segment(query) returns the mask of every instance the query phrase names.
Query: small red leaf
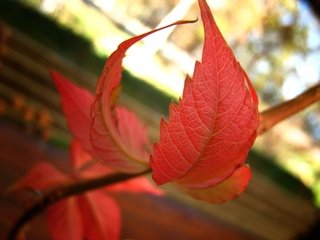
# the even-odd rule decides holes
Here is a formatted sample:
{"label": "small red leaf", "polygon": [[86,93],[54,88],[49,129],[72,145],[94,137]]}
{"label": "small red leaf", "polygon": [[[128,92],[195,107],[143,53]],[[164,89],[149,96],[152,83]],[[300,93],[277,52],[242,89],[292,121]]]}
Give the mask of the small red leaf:
{"label": "small red leaf", "polygon": [[174,181],[186,188],[211,188],[225,180],[238,168],[243,164],[250,148],[255,140],[258,121],[257,97],[246,74],[235,58],[216,25],[207,3],[203,0],[199,0],[201,15],[203,21],[205,34],[202,62],[196,62],[193,78],[187,77],[182,98],[177,105],[171,104],[169,113],[170,117],[168,123],[162,120],[160,128],[160,142],[154,145],[154,152],[150,162],[153,170],[153,179],[159,184]]}
{"label": "small red leaf", "polygon": [[150,155],[151,147],[147,134],[147,130],[146,127],[142,126],[138,119],[137,119],[133,113],[122,107],[117,107],[115,110],[115,114],[118,120],[117,127],[124,146],[131,155],[136,155],[140,159],[148,159]]}
{"label": "small red leaf", "polygon": [[[189,21],[180,21],[169,25],[129,39],[120,44],[117,50],[111,54],[99,79],[96,91],[96,98],[92,110],[92,115],[91,142],[95,151],[102,160],[109,166],[120,171],[133,173],[142,171],[148,168],[149,163],[149,158],[147,152],[142,148],[146,141],[144,136],[147,134],[133,114],[121,109],[114,109],[115,96],[118,94],[122,68],[122,60],[128,48],[143,38],[155,32],[173,25],[181,24],[191,22]],[[132,133],[137,133],[137,141],[135,144],[132,140]],[[119,119],[120,116],[129,118],[123,120]],[[128,140],[124,134],[130,134]],[[122,129],[118,126],[125,127]]]}
{"label": "small red leaf", "polygon": [[164,192],[159,188],[153,185],[150,181],[150,180],[143,176],[141,177],[133,178],[133,179],[120,183],[111,185],[107,187],[107,191],[120,192],[140,193],[148,193],[154,195],[161,196],[159,195],[164,195]]}
{"label": "small red leaf", "polygon": [[79,204],[77,197],[72,197],[65,200],[60,201],[53,205],[49,207],[46,213],[46,220],[48,224],[49,231],[51,235],[53,240],[82,240],[84,235],[83,222]]}
{"label": "small red leaf", "polygon": [[28,173],[12,187],[13,189],[26,188],[31,188],[37,190],[42,190],[48,188],[54,187],[67,181],[67,178],[62,174],[56,168],[49,164],[44,162],[40,162],[42,163],[38,163],[31,169],[30,169]]}
{"label": "small red leaf", "polygon": [[96,160],[84,150],[82,144],[81,146],[80,142],[75,139],[71,142],[70,147],[70,154],[72,165],[77,177],[82,178],[96,178],[103,175],[108,175],[115,172],[111,169],[112,168],[109,168],[105,165],[101,164],[101,162]]}
{"label": "small red leaf", "polygon": [[104,239],[113,240],[119,239],[121,225],[120,216],[120,210],[118,206],[111,197],[106,194],[101,190],[97,190],[84,195],[79,197],[79,202],[81,207],[81,211],[84,227],[85,225],[85,238],[92,240],[100,240]]}
{"label": "small red leaf", "polygon": [[72,165],[74,171],[77,171],[84,167],[90,163],[90,161],[93,161],[93,157],[83,149],[83,147],[79,141],[75,139],[74,138],[71,142],[70,147],[70,157]]}
{"label": "small red leaf", "polygon": [[65,116],[67,120],[68,127],[71,131],[75,138],[79,140],[86,151],[92,155],[95,155],[91,145],[90,138],[90,124],[91,126],[90,110],[94,100],[94,96],[87,90],[79,87],[72,83],[56,71],[51,71],[51,75],[55,85],[61,96],[62,108]]}
{"label": "small red leaf", "polygon": [[182,191],[190,195],[194,198],[199,200],[203,200],[212,203],[219,204],[224,202],[235,198],[243,192],[248,184],[251,177],[251,171],[248,166],[243,165],[235,170],[233,174],[220,183],[212,187],[202,189],[182,188]]}

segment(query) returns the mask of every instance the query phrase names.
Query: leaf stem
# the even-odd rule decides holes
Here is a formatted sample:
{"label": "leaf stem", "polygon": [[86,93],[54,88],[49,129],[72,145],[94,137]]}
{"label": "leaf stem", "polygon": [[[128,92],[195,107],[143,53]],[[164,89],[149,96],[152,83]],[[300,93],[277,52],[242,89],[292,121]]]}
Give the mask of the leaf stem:
{"label": "leaf stem", "polygon": [[16,222],[10,231],[7,238],[9,240],[16,240],[20,231],[29,221],[42,212],[51,205],[60,200],[69,197],[73,195],[80,194],[90,190],[96,189],[103,186],[114,184],[121,182],[140,176],[150,173],[151,169],[150,168],[142,172],[133,174],[120,173],[116,173],[111,175],[106,175],[92,179],[81,180],[71,184],[56,187],[38,199],[30,208],[26,210]]}
{"label": "leaf stem", "polygon": [[266,110],[260,113],[260,123],[257,131],[259,135],[263,134],[275,125],[285,119],[297,113],[312,104],[320,100],[320,82],[304,92],[293,99],[282,103],[276,106]]}

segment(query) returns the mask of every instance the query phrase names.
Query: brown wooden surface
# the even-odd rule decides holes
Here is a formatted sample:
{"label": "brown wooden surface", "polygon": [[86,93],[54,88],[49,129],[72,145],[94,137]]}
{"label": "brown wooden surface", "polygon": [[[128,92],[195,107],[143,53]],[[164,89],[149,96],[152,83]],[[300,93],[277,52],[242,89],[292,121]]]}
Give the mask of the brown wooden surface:
{"label": "brown wooden surface", "polygon": [[[192,208],[186,206],[168,197],[160,197],[143,194],[127,194],[117,194],[115,197],[121,206],[123,227],[122,230],[122,239],[150,239],[155,240],[170,239],[174,240],[179,239],[189,240],[208,239],[228,239],[232,240],[251,239],[255,239],[247,234],[224,224],[213,218]],[[50,146],[40,140],[5,122],[0,122],[0,187],[2,194],[0,205],[0,219],[1,223],[0,234],[0,239],[4,239],[9,226],[11,226],[16,218],[23,212],[23,204],[28,204],[18,199],[20,194],[3,195],[5,191],[29,169],[34,164],[39,161],[48,161],[64,171],[68,171],[67,161],[68,157],[66,153]],[[28,239],[38,240],[49,239],[43,218],[39,216],[29,228]]]}

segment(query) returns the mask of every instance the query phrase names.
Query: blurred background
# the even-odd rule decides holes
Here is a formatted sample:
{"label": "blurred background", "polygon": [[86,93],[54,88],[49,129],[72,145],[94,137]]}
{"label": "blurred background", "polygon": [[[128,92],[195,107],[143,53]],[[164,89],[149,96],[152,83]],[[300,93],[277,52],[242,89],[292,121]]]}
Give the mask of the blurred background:
{"label": "blurred background", "polygon": [[[0,4],[1,35],[0,42],[0,117],[13,122],[29,134],[38,136],[46,143],[65,149],[70,138],[67,128],[59,107],[59,99],[46,72],[48,68],[55,68],[77,83],[94,91],[96,80],[108,55],[125,39],[178,20],[200,18],[196,23],[170,28],[147,38],[129,50],[124,60],[123,93],[120,102],[138,113],[139,117],[149,126],[151,138],[156,141],[158,137],[158,126],[161,116],[167,117],[167,107],[172,98],[175,102],[181,95],[186,74],[192,75],[195,60],[200,60],[203,40],[203,31],[196,0],[68,0],[35,0],[13,1],[4,0]],[[260,111],[294,97],[320,81],[320,30],[319,1],[231,0],[226,1],[208,0],[219,28],[241,64],[251,79],[260,99]],[[263,237],[267,239],[292,239],[307,231],[317,219],[320,203],[320,104],[317,103],[278,125],[257,139],[248,162],[255,170],[256,177],[248,190],[250,197],[239,204],[253,207],[260,217],[249,215],[253,218],[251,224],[258,218],[261,223],[254,227],[239,222],[244,216],[235,203],[227,206],[227,211],[238,217],[226,216],[225,210],[207,206],[203,207],[168,190],[177,199],[238,227],[253,236]],[[273,211],[268,222],[263,215],[268,211]],[[263,196],[269,192],[277,191],[274,196]],[[299,230],[302,221],[306,225]],[[287,226],[278,225],[287,221]],[[273,201],[277,201],[277,207],[273,206]],[[287,203],[288,209],[282,209]]]}

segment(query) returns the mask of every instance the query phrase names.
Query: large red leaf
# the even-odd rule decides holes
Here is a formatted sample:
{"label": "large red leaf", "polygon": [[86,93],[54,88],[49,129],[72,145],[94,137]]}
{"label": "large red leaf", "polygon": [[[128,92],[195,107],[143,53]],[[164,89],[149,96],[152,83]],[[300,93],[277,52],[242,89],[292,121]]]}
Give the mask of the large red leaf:
{"label": "large red leaf", "polygon": [[[203,0],[199,0],[201,15],[203,21],[205,34],[202,62],[196,62],[193,78],[187,77],[182,98],[177,105],[171,103],[170,110],[170,116],[168,122],[162,120],[160,128],[160,142],[154,145],[154,152],[150,162],[153,170],[153,179],[159,184],[174,181],[189,189],[202,188],[211,188],[229,178],[238,168],[242,166],[249,150],[255,140],[258,121],[257,97],[246,74],[237,61],[221,34],[214,20],[207,3]],[[236,192],[229,191],[228,198],[233,198]],[[247,179],[248,174],[242,174],[243,178]]]}
{"label": "large red leaf", "polygon": [[142,171],[148,168],[149,162],[148,152],[143,147],[146,143],[146,132],[134,115],[126,110],[114,108],[115,99],[119,92],[119,85],[121,80],[122,60],[128,48],[141,39],[155,32],[173,25],[186,23],[189,21],[179,21],[162,28],[154,30],[127,40],[120,44],[118,48],[108,59],[98,82],[96,92],[96,97],[92,109],[92,117],[91,140],[92,145],[95,151],[102,160],[114,169],[125,172],[133,173]]}

